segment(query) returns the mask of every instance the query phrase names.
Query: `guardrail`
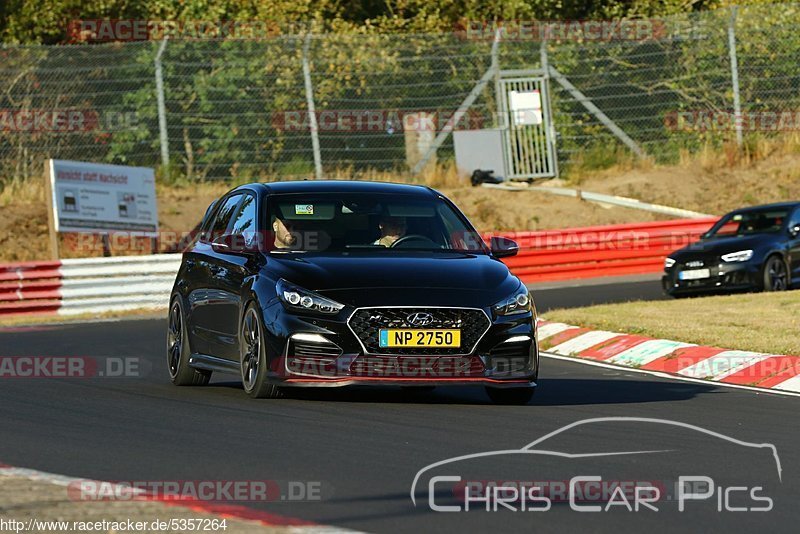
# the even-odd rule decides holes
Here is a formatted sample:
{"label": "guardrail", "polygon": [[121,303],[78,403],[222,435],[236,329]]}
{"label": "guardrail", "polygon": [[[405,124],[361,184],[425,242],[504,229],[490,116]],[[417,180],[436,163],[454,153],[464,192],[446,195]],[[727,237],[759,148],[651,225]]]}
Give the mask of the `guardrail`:
{"label": "guardrail", "polygon": [[70,315],[147,308],[167,308],[169,296],[182,256],[175,254],[161,255],[79,259],[71,259],[58,262],[34,262],[0,265],[0,316],[15,314],[51,314]]}
{"label": "guardrail", "polygon": [[695,241],[716,222],[717,217],[699,218],[601,226],[569,229],[528,232],[500,232],[483,235],[487,242],[491,236],[505,236],[515,240],[520,246],[520,252],[515,256],[504,260],[511,270],[526,283],[625,275],[656,273],[662,270],[665,257],[675,250]]}
{"label": "guardrail", "polygon": [[[48,314],[71,315],[148,308],[159,309],[168,307],[169,294],[182,258],[177,254],[63,260],[59,262],[31,262],[0,265],[0,316],[16,314]],[[505,232],[483,234],[486,240],[497,234],[516,239],[520,246],[519,254],[504,261],[525,283],[633,274],[656,273],[662,269],[664,258],[672,251],[696,240],[717,219],[707,218],[605,226],[533,232]]]}

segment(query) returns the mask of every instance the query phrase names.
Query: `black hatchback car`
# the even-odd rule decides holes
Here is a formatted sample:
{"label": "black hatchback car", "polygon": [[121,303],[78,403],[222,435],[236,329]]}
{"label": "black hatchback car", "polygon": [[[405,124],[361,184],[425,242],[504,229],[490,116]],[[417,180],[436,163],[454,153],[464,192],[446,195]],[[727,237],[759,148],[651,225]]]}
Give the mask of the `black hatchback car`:
{"label": "black hatchback car", "polygon": [[210,206],[193,243],[185,250],[170,301],[167,355],[170,377],[176,385],[205,385],[214,371],[240,375],[246,392],[253,397],[277,397],[285,387],[375,385],[422,387],[483,384],[492,400],[501,403],[526,403],[533,394],[539,366],[534,305],[527,289],[498,258],[515,254],[518,246],[506,238],[493,238],[489,248],[454,204],[435,190],[420,186],[350,181],[304,181],[246,185],[236,188]]}
{"label": "black hatchback car", "polygon": [[722,217],[699,241],[670,254],[665,261],[665,274],[662,279],[664,289],[667,294],[678,297],[691,294],[738,290],[781,291],[800,284],[800,202],[790,202],[758,206],[736,210]]}

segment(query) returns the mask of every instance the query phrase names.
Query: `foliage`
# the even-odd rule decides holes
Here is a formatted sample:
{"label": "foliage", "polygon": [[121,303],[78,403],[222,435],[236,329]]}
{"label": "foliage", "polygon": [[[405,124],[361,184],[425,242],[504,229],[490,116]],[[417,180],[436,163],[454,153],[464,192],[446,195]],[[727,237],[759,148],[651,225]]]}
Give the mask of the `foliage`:
{"label": "foliage", "polygon": [[[31,43],[54,44],[64,42],[67,37],[65,21],[81,19],[226,20],[253,20],[268,21],[288,27],[297,22],[316,23],[320,30],[332,32],[404,32],[425,33],[435,31],[449,31],[462,20],[582,20],[594,18],[663,16],[715,8],[729,4],[729,0],[606,0],[599,2],[584,0],[443,0],[436,2],[424,0],[188,0],[7,0],[0,3],[0,40],[9,43]],[[745,4],[763,3],[764,0],[745,0],[732,3]]]}

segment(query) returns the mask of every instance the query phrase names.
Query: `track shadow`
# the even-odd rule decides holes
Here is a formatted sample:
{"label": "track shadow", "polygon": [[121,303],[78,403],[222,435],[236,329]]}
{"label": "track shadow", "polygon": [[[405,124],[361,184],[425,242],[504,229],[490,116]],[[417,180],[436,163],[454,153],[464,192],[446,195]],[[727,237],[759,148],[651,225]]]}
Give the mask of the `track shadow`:
{"label": "track shadow", "polygon": [[[540,380],[535,397],[527,406],[565,406],[686,401],[701,395],[725,393],[725,389],[710,385],[653,380],[553,378]],[[492,405],[482,387],[439,387],[431,391],[394,387],[368,387],[350,386],[339,388],[286,388],[284,399],[264,401],[269,402],[280,402],[286,400],[362,403],[456,404]],[[212,382],[209,388],[223,388],[242,389],[241,382]],[[507,409],[509,406],[498,406],[498,409]]]}

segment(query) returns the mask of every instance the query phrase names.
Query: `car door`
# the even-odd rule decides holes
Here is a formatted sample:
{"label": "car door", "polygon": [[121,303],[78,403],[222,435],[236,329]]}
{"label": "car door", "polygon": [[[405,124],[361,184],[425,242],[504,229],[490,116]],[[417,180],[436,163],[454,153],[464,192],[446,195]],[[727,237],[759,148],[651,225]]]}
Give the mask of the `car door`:
{"label": "car door", "polygon": [[209,309],[209,316],[215,326],[219,357],[239,361],[238,338],[239,322],[243,312],[243,290],[247,278],[259,269],[258,256],[254,251],[256,239],[257,201],[255,194],[247,192],[243,196],[225,232],[225,247],[218,247],[211,250],[214,266],[214,288],[217,304]]}
{"label": "car door", "polygon": [[791,277],[795,284],[800,283],[800,233],[793,235],[792,229],[800,226],[800,207],[797,207],[790,217],[787,227],[788,237],[788,244],[787,248],[789,253],[790,262]]}
{"label": "car door", "polygon": [[190,321],[191,346],[194,352],[224,358],[229,356],[236,350],[234,334],[237,327],[231,328],[230,321],[225,321],[227,313],[235,312],[238,308],[238,298],[228,294],[227,288],[231,286],[223,281],[229,273],[226,256],[213,250],[212,241],[226,233],[244,197],[243,193],[235,192],[219,200],[219,207],[209,230],[203,233],[195,244],[187,261],[192,263],[187,267],[192,273],[191,277],[194,282],[188,294]]}

